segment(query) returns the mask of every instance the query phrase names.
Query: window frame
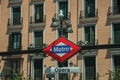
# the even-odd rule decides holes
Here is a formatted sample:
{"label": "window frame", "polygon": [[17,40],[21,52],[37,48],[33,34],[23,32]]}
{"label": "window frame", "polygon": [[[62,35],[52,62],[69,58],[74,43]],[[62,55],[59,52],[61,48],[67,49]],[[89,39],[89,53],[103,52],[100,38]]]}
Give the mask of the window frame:
{"label": "window frame", "polygon": [[32,6],[32,22],[37,23],[42,23],[40,22],[35,22],[35,5],[41,5],[42,3],[43,7],[43,21],[41,22],[44,22],[45,8],[45,3],[43,2],[34,2]]}
{"label": "window frame", "polygon": [[91,27],[92,25],[95,29],[93,30],[95,30],[94,34],[94,38],[95,40],[94,44],[91,45],[96,45],[97,44],[96,39],[97,41],[97,34],[96,36],[97,31],[97,27],[96,24],[83,24],[82,27],[82,41],[86,43],[85,38],[85,28],[87,27]]}
{"label": "window frame", "polygon": [[98,73],[97,69],[98,71],[97,66],[97,53],[96,52],[92,52],[92,54],[88,52],[88,54],[86,54],[86,53],[82,55],[82,67],[83,67],[82,71],[83,75],[82,76],[82,80],[86,79],[85,76],[85,59],[84,61],[85,57],[95,57],[95,60],[96,64],[95,62],[96,66],[95,64],[96,70],[96,80],[97,80],[98,74]]}
{"label": "window frame", "polygon": [[[9,50],[20,50],[22,46],[22,33],[20,32],[15,31],[17,32],[11,32],[9,35]],[[17,36],[17,39],[12,38],[14,37]],[[14,43],[14,39],[16,41],[18,41]],[[16,49],[14,45],[14,44],[16,45]],[[11,41],[11,39],[12,39],[12,40]],[[17,47],[17,45],[18,45],[18,46]]]}
{"label": "window frame", "polygon": [[[83,13],[82,11],[82,16],[85,16],[86,18],[85,11],[85,0],[82,0],[82,9]],[[97,0],[95,0],[95,11],[96,12],[97,7]],[[95,13],[95,15],[97,14]]]}
{"label": "window frame", "polygon": [[45,33],[44,29],[33,29],[32,32],[32,44],[35,49],[35,32],[39,32],[40,31],[41,32],[42,30],[42,32],[43,37],[42,35],[43,39],[42,41],[44,45],[44,39],[45,41],[44,37]]}
{"label": "window frame", "polygon": [[56,15],[57,13],[56,17],[59,18],[58,15],[60,11],[59,6],[59,2],[67,2],[68,4],[68,8],[67,12],[68,10],[67,14],[67,18],[69,18],[70,6],[70,4],[71,0],[56,0]]}
{"label": "window frame", "polygon": [[22,11],[22,6],[20,5],[12,5],[14,6],[10,6],[10,21],[11,25],[15,25],[13,23],[13,8],[20,7],[20,13],[21,11],[20,16],[20,23],[21,23]]}
{"label": "window frame", "polygon": [[110,33],[111,31],[110,42],[111,44],[115,44],[114,41],[114,24],[120,24],[120,21],[113,21],[112,23],[111,21],[111,26]]}

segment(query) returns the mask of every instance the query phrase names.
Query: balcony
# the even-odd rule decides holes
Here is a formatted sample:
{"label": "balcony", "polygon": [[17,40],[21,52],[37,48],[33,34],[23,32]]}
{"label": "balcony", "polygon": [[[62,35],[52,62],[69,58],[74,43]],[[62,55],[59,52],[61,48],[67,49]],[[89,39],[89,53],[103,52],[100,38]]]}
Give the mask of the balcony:
{"label": "balcony", "polygon": [[17,51],[22,49],[22,46],[21,46],[14,48],[13,46],[9,45],[8,47],[8,51]]}
{"label": "balcony", "polygon": [[17,30],[15,29],[19,30],[20,29],[21,31],[22,27],[23,19],[21,16],[20,20],[15,21],[17,20],[12,21],[14,20],[9,18],[8,21],[8,30],[15,30],[13,29]]}
{"label": "balcony", "polygon": [[30,28],[44,28],[46,24],[46,14],[45,16],[44,14],[43,19],[39,20],[35,20],[34,16],[31,16],[30,19]]}
{"label": "balcony", "polygon": [[30,49],[42,49],[46,47],[46,44],[36,45],[35,47],[35,44],[30,44],[28,48],[28,49],[32,50]]}
{"label": "balcony", "polygon": [[[118,44],[119,46],[120,42],[119,38],[115,40],[118,41],[116,42],[113,40],[115,39],[110,38],[108,40],[108,46],[109,44],[113,45],[111,44],[116,45]],[[120,52],[120,48],[110,48],[109,51],[109,53],[115,54],[119,54]]]}
{"label": "balcony", "polygon": [[114,7],[109,7],[108,10],[108,18],[111,19],[116,20],[120,19],[120,6],[112,6]]}
{"label": "balcony", "polygon": [[98,40],[96,38],[95,42],[82,41],[78,41],[78,44],[81,46],[89,46],[98,45]]}
{"label": "balcony", "polygon": [[24,0],[9,0],[9,5],[11,5],[22,4],[22,1]]}
{"label": "balcony", "polygon": [[120,39],[118,38],[114,39],[110,38],[109,37],[108,44],[120,44]]}
{"label": "balcony", "polygon": [[86,13],[85,10],[81,10],[80,13],[80,21],[84,23],[91,22],[96,22],[98,19],[98,9],[95,9],[95,13],[91,12],[90,13]]}

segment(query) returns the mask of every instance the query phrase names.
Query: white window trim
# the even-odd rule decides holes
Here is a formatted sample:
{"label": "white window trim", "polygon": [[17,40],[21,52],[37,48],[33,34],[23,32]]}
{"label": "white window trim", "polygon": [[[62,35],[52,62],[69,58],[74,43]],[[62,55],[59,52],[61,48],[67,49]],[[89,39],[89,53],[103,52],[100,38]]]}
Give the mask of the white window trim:
{"label": "white window trim", "polygon": [[90,54],[84,55],[82,55],[82,72],[83,76],[82,74],[82,80],[85,80],[85,68],[84,61],[85,63],[84,57],[95,56],[96,60],[96,79],[98,76],[97,72],[98,74],[98,72],[97,59],[98,58],[97,53],[93,53],[95,54],[92,54],[88,55]]}

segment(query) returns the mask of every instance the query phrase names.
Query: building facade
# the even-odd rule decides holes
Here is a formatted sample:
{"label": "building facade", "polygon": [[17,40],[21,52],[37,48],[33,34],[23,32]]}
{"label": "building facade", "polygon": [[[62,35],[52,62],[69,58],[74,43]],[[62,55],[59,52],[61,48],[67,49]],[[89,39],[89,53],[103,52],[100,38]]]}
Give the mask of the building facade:
{"label": "building facade", "polygon": [[[54,16],[57,17],[61,9],[62,10],[64,15],[63,19],[64,21],[69,22],[70,21],[72,25],[73,33],[67,33],[66,31],[66,27],[63,27],[63,36],[69,40],[80,46],[99,45],[119,44],[120,42],[120,34],[119,36],[120,30],[120,4],[119,0],[0,0],[0,52],[18,51],[34,49],[40,49],[44,48],[45,45],[48,45],[60,37],[61,33],[60,29],[58,28],[55,29],[51,27],[52,19]],[[54,59],[44,53],[39,53],[25,54],[11,55],[1,56],[0,59],[0,80],[13,80],[15,73],[19,74],[23,74],[22,77],[23,77],[27,80],[53,80],[51,79],[58,80],[110,80],[111,76],[111,75],[106,74],[110,71],[115,71],[116,69],[120,68],[120,49],[118,48],[112,48],[108,49],[95,49],[81,50],[68,60],[62,63],[58,62]],[[56,74],[46,75],[45,70],[49,67],[72,67],[80,67],[80,73],[72,73]]]}

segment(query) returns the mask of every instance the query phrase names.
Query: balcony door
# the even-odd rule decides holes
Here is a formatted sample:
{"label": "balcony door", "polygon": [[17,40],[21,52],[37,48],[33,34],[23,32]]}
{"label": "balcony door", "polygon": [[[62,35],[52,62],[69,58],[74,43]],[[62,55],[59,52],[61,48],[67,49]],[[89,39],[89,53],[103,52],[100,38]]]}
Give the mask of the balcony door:
{"label": "balcony door", "polygon": [[113,35],[114,39],[112,40],[114,40],[114,44],[119,44],[120,42],[120,34],[119,36],[120,32],[120,23],[118,24],[113,24],[114,28],[113,31]]}
{"label": "balcony door", "polygon": [[94,17],[95,15],[95,0],[85,0],[85,17]]}
{"label": "balcony door", "polygon": [[60,1],[59,4],[59,11],[62,10],[63,12],[64,17],[63,18],[64,20],[68,19],[68,1]]}
{"label": "balcony door", "polygon": [[84,75],[84,80],[96,80],[96,57],[94,56],[87,56],[85,57],[84,58],[84,73],[83,71]]}
{"label": "balcony door", "polygon": [[19,7],[13,7],[12,10],[13,16],[12,14],[13,18],[13,25],[18,25],[22,22],[20,22],[21,18],[21,7],[17,6]]}
{"label": "balcony door", "polygon": [[43,31],[34,31],[34,44],[35,48],[42,48],[43,42]]}
{"label": "balcony door", "polygon": [[113,13],[116,14],[120,14],[120,1],[118,0],[113,0]]}
{"label": "balcony door", "polygon": [[84,29],[84,40],[88,42],[89,45],[94,45],[95,43],[95,26],[85,26]]}
{"label": "balcony door", "polygon": [[34,5],[35,7],[35,23],[38,23],[43,22],[43,13],[44,9],[43,8],[43,4],[36,4]]}
{"label": "balcony door", "polygon": [[9,50],[20,50],[21,48],[22,37],[21,39],[22,35],[20,32],[17,32],[9,34]]}
{"label": "balcony door", "polygon": [[[59,80],[69,80],[68,77],[68,73],[59,73]],[[58,66],[61,67],[68,67],[68,61],[66,61],[62,63],[58,62]]]}

